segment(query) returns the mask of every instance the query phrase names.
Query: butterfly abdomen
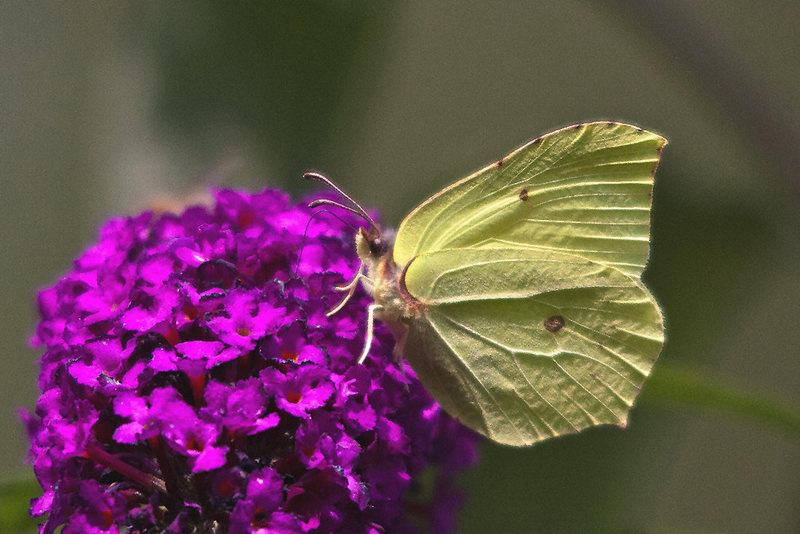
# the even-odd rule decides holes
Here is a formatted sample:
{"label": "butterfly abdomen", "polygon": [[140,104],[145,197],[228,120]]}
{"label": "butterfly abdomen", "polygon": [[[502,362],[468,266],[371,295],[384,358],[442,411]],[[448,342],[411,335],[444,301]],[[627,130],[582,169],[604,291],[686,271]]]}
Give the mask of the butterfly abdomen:
{"label": "butterfly abdomen", "polygon": [[415,298],[406,288],[404,278],[406,269],[399,269],[392,259],[390,252],[377,259],[374,264],[368,267],[369,276],[375,283],[373,297],[374,301],[383,307],[380,313],[382,320],[399,321],[412,319],[420,315],[425,309],[424,303]]}

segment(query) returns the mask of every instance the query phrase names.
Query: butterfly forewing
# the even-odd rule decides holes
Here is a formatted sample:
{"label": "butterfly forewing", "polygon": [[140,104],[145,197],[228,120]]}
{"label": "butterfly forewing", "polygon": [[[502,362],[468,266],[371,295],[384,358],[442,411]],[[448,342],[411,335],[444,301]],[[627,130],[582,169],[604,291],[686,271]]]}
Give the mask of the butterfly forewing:
{"label": "butterfly forewing", "polygon": [[640,276],[648,258],[650,210],[653,174],[666,140],[658,135],[622,123],[602,122],[584,124],[559,130],[531,142],[491,165],[441,191],[415,209],[400,225],[393,251],[396,264],[403,266],[420,254],[449,248],[522,247],[573,254],[611,265],[632,276]]}
{"label": "butterfly forewing", "polygon": [[614,268],[576,256],[539,249],[497,248],[493,249],[451,249],[420,255],[408,267],[404,282],[409,292],[422,302],[424,312],[410,323],[404,354],[424,384],[446,409],[476,431],[505,444],[524,445],[598,424],[624,424],[631,405],[663,345],[662,319],[656,303],[639,281]]}

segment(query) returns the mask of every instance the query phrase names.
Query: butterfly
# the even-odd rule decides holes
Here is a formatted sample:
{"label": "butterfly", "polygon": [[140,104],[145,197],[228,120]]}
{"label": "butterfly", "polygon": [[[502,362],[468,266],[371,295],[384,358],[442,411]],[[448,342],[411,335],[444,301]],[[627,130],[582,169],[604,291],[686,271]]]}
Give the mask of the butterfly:
{"label": "butterfly", "polygon": [[664,344],[663,317],[656,301],[640,279],[649,255],[650,213],[654,176],[666,138],[633,126],[615,122],[590,122],[567,127],[537,138],[477,172],[450,185],[420,204],[403,220],[395,234],[382,230],[356,202],[322,175],[307,172],[305,177],[325,182],[341,194],[353,207],[327,199],[315,200],[310,206],[333,205],[361,215],[370,226],[356,231],[355,247],[362,264],[349,284],[336,288],[347,293],[331,315],[345,304],[360,283],[373,297],[368,310],[367,339],[359,364],[369,355],[375,317],[387,325],[397,339],[395,354],[407,360],[422,383],[446,411],[476,432],[505,445],[524,446],[600,424],[626,426],[629,411]]}

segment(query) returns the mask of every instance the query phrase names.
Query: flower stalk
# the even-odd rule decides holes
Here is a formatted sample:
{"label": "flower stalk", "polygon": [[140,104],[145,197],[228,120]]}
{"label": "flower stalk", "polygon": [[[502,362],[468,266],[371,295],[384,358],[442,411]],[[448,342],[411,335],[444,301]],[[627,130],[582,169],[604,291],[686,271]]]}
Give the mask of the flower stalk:
{"label": "flower stalk", "polygon": [[87,456],[93,460],[98,464],[105,466],[124,476],[143,487],[155,491],[163,493],[167,493],[167,487],[163,480],[153,475],[145,473],[124,462],[103,450],[94,444],[88,444],[86,452]]}

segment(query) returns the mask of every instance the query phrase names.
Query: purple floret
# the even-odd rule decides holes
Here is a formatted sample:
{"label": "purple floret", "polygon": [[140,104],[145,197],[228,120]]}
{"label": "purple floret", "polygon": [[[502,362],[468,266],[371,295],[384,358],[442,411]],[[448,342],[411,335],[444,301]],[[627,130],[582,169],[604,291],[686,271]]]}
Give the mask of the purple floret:
{"label": "purple floret", "polygon": [[477,436],[450,418],[424,390],[409,366],[392,361],[393,337],[378,323],[371,352],[364,365],[355,364],[362,346],[369,298],[360,288],[346,306],[331,318],[325,315],[343,296],[333,288],[348,281],[359,266],[352,242],[355,217],[342,211],[342,221],[290,203],[283,193],[268,190],[259,194],[222,190],[214,193],[214,208],[190,207],[181,214],[147,214],[110,220],[100,232],[99,241],[74,262],[73,270],[38,296],[41,321],[32,342],[45,348],[39,381],[42,392],[34,414],[23,414],[32,442],[30,457],[45,494],[32,502],[31,514],[48,516],[40,532],[109,533],[201,532],[258,533],[330,532],[357,533],[452,531],[463,498],[452,476],[477,461]]}

